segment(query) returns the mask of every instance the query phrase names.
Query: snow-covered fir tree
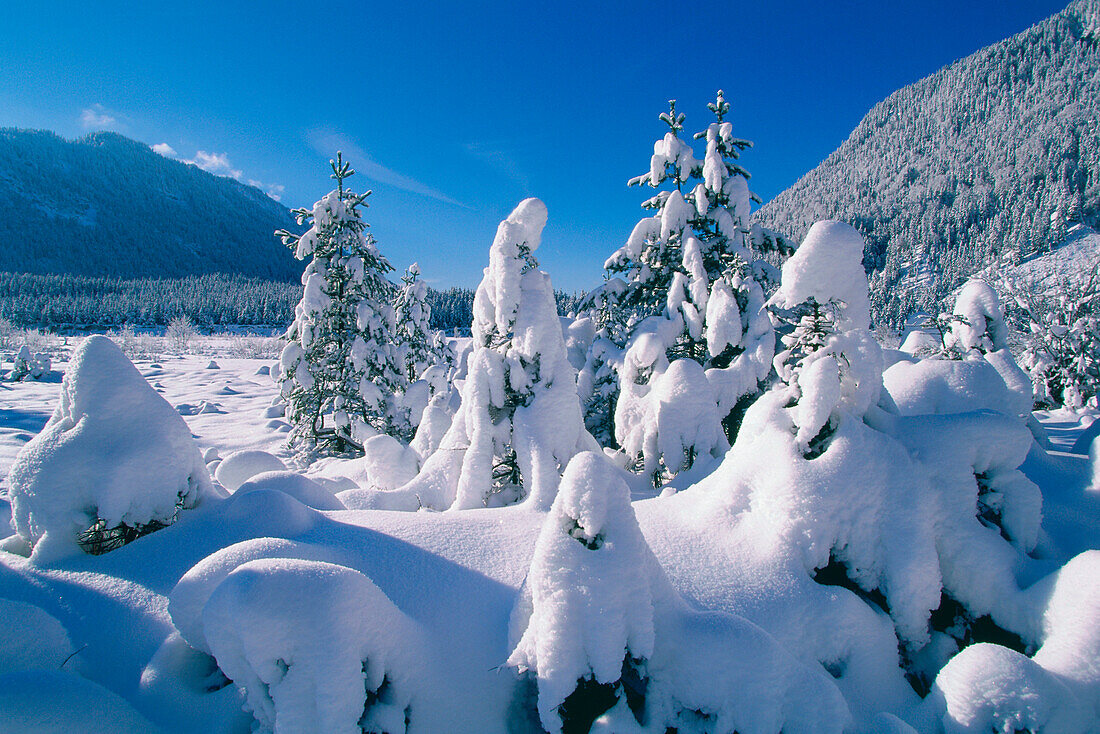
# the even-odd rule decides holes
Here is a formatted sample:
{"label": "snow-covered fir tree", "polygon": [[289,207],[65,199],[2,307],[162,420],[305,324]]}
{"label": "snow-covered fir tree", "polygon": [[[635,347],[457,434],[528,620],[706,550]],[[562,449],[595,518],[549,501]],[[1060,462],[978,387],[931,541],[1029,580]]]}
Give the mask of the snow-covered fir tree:
{"label": "snow-covered fir tree", "polygon": [[291,443],[305,449],[320,448],[340,452],[359,449],[365,437],[381,431],[406,440],[412,435],[406,410],[396,400],[407,382],[397,352],[391,284],[383,276],[393,268],[375,245],[359,210],[370,193],[357,194],[343,185],[354,172],[339,152],[336,160],[330,162],[337,187],[309,209],[294,210],[299,224],[312,223],[310,229],[300,236],[282,229],[277,233],[299,259],[312,258],[302,276],[304,292],[286,336],[287,343],[280,360],[281,391],[287,402],[287,416],[292,424]]}
{"label": "snow-covered fir tree", "polygon": [[820,455],[828,445],[841,413],[849,413],[861,418],[878,401],[883,367],[881,350],[869,332],[870,308],[866,276],[862,268],[863,238],[854,228],[841,222],[825,221],[814,224],[797,252],[783,266],[782,285],[769,301],[782,319],[795,327],[781,339],[787,348],[775,357],[775,368],[781,379],[788,384],[798,442],[807,458]]}
{"label": "snow-covered fir tree", "polygon": [[[684,117],[670,101],[670,112],[660,115],[670,130],[655,144],[649,172],[629,182],[655,187],[671,182],[677,189],[661,191],[643,205],[658,212],[638,223],[627,243],[604,264],[610,275],[623,274],[625,282],[614,277],[589,299],[594,304],[610,303],[621,312],[617,319],[602,318],[619,328],[606,330],[597,338],[580,381],[588,425],[598,433],[613,413],[615,441],[656,481],[690,467],[695,456],[724,449],[723,440],[711,443],[709,427],[697,434],[707,445],[684,444],[686,433],[674,441],[661,441],[655,426],[636,423],[669,413],[660,406],[637,403],[658,400],[658,395],[688,392],[710,396],[718,409],[699,414],[707,419],[714,413],[727,436],[735,436],[742,412],[753,396],[759,394],[772,368],[775,335],[764,305],[764,288],[778,282],[777,271],[770,261],[790,252],[783,239],[748,222],[753,196],[748,187],[749,174],[737,161],[752,142],[734,137],[722,91],[709,106],[717,120],[694,137],[707,141],[703,160],[695,159],[691,146],[680,138]],[[664,373],[662,367],[651,359],[654,338],[662,343],[669,367],[681,358],[691,360],[703,369],[679,367],[674,372],[681,377],[696,375],[695,384],[648,389],[649,382]],[[659,446],[673,447],[677,456],[661,457]],[[632,403],[618,410],[615,402],[625,394]],[[607,364],[618,371],[620,385],[613,384]],[[698,181],[685,196],[685,188],[693,181]],[[644,350],[638,341],[645,334]],[[642,349],[631,357],[631,348]]]}
{"label": "snow-covered fir tree", "polygon": [[544,203],[533,198],[522,201],[500,226],[490,250],[489,263],[475,297],[472,345],[465,359],[460,404],[445,433],[425,459],[418,476],[397,491],[375,498],[376,506],[397,509],[413,509],[420,507],[463,509],[504,505],[522,501],[537,509],[546,511],[554,500],[563,468],[578,451],[599,449],[597,444],[584,428],[574,369],[569,359],[549,276],[538,269],[534,256],[548,215]]}
{"label": "snow-covered fir tree", "polygon": [[403,369],[406,380],[411,383],[419,379],[428,367],[439,364],[449,369],[453,364],[453,355],[442,334],[430,327],[432,309],[428,301],[428,286],[419,279],[420,271],[419,264],[414,262],[407,268],[402,280],[402,287],[398,292],[394,303],[395,321],[395,334],[398,341],[398,361]]}

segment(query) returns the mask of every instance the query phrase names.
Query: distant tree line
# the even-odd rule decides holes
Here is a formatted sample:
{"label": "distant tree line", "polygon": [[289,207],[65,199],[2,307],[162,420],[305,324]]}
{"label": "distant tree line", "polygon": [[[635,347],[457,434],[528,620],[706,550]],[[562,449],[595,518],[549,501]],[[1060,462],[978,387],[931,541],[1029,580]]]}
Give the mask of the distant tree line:
{"label": "distant tree line", "polygon": [[[0,272],[0,317],[22,327],[52,328],[66,325],[107,327],[123,324],[150,326],[166,325],[174,318],[186,316],[199,326],[246,325],[285,326],[293,320],[295,307],[302,295],[302,285],[224,274],[211,274],[174,279],[124,279]],[[472,322],[473,289],[450,288],[445,290],[428,289],[428,300],[432,310],[430,323],[433,328],[451,332],[455,329],[468,330]],[[556,292],[559,314],[575,311],[581,295]]]}

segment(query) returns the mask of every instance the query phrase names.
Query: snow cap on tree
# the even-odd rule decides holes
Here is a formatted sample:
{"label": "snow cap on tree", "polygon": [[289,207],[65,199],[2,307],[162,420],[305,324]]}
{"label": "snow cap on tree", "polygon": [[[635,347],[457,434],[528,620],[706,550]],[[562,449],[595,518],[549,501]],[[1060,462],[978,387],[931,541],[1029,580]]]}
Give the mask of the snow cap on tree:
{"label": "snow cap on tree", "polygon": [[958,318],[951,320],[951,333],[945,336],[946,347],[957,346],[963,353],[973,350],[985,353],[1007,348],[1007,328],[1004,317],[1004,312],[997,293],[988,283],[978,278],[972,278],[966,282],[957,297],[953,313]]}
{"label": "snow cap on tree", "polygon": [[782,284],[768,303],[783,308],[793,308],[812,298],[820,304],[834,302],[841,305],[836,324],[837,329],[845,331],[855,328],[868,329],[870,324],[870,307],[867,278],[862,263],[864,244],[863,236],[850,225],[833,219],[814,223],[796,253],[783,265]]}

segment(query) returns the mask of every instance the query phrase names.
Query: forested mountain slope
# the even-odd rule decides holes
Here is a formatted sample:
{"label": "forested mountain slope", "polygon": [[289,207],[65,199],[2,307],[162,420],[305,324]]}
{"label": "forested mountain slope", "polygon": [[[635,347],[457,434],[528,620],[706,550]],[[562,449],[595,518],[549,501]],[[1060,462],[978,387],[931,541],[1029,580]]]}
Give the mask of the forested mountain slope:
{"label": "forested mountain slope", "polygon": [[295,226],[288,210],[258,189],[161,156],[144,144],[110,132],[95,133],[71,142],[49,132],[0,128],[0,262],[0,271],[124,278],[154,277],[171,278],[218,272],[269,279],[295,281],[303,268],[272,234],[276,228]]}
{"label": "forested mountain slope", "polygon": [[1100,225],[1100,0],[1079,0],[1036,26],[948,66],[878,103],[834,154],[757,212],[759,221],[799,241],[814,221],[832,217],[852,223],[866,235],[865,265],[872,274],[874,319],[896,323],[915,307],[934,309],[967,275],[998,260],[1014,263],[1060,243],[1072,222]]}

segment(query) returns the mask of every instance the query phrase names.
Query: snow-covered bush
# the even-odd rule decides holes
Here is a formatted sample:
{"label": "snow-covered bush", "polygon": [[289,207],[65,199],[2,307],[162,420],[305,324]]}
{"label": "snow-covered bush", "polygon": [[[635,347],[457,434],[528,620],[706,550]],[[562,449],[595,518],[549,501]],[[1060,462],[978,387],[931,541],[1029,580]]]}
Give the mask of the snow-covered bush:
{"label": "snow-covered bush", "polygon": [[654,639],[650,555],[630,506],[629,491],[614,467],[596,453],[581,453],[572,460],[563,475],[561,489],[542,528],[513,625],[525,625],[507,664],[532,678],[537,685],[538,713],[542,725],[548,732],[583,731],[621,697],[635,698],[635,708],[644,701],[645,663],[653,654]]}
{"label": "snow-covered bush", "polygon": [[616,406],[616,437],[624,452],[634,459],[634,469],[651,478],[655,487],[659,487],[667,478],[691,467],[700,456],[716,456],[729,447],[722,432],[717,404],[703,369],[692,359],[678,359],[669,365],[662,340],[654,333],[646,332],[638,335],[626,352],[622,373],[622,388]]}
{"label": "snow-covered bush", "polygon": [[182,315],[174,318],[167,324],[165,335],[170,350],[176,354],[185,354],[189,349],[191,344],[198,335],[189,317]]}
{"label": "snow-covered bush", "polygon": [[49,374],[52,366],[51,357],[45,353],[37,352],[32,354],[28,346],[23,345],[13,359],[13,367],[8,378],[13,381],[20,381],[28,379],[40,380]]}
{"label": "snow-covered bush", "polygon": [[13,465],[8,479],[14,529],[35,548],[35,557],[70,554],[79,546],[92,553],[104,552],[173,522],[181,510],[192,506],[212,490],[211,480],[187,425],[178,414],[148,383],[112,341],[103,336],[90,336],[74,352],[62,383],[60,401],[42,432],[23,447]]}
{"label": "snow-covered bush", "polygon": [[584,428],[573,369],[569,362],[548,274],[538,270],[534,257],[547,216],[546,206],[537,199],[526,199],[500,225],[490,251],[489,263],[475,297],[472,350],[467,358],[468,371],[463,386],[460,407],[435,452],[427,458],[419,476],[388,499],[386,505],[414,509],[419,506],[462,509],[512,503],[526,498],[535,508],[548,509],[556,493],[562,470],[576,451],[595,447],[594,441]]}
{"label": "snow-covered bush", "polygon": [[212,592],[202,608],[203,631],[210,650],[220,669],[244,692],[248,706],[263,731],[297,732],[404,733],[414,712],[412,705],[421,650],[417,625],[400,611],[370,579],[351,568],[323,562],[282,558],[247,561],[230,572]]}
{"label": "snow-covered bush", "polygon": [[825,449],[843,413],[860,420],[876,405],[882,385],[882,353],[869,331],[869,305],[867,281],[862,265],[864,239],[853,227],[838,221],[824,221],[813,224],[799,249],[783,266],[782,285],[768,303],[776,309],[786,311],[785,320],[795,326],[782,340],[787,349],[775,357],[776,371],[789,388],[789,398],[798,442],[807,458],[821,454]]}
{"label": "snow-covered bush", "polygon": [[1056,287],[1034,288],[1025,283],[1006,278],[999,283],[1009,305],[1008,315],[1013,325],[1025,335],[1025,348],[1020,357],[1020,364],[1027,369],[1033,383],[1036,402],[1048,406],[1063,405],[1078,409],[1100,392],[1100,268],[1100,258],[1082,266],[1082,276],[1064,278]]}
{"label": "snow-covered bush", "polygon": [[360,195],[344,187],[344,180],[355,173],[339,154],[331,164],[338,187],[309,209],[298,209],[294,212],[300,225],[311,221],[312,227],[301,236],[282,230],[277,233],[299,259],[312,258],[302,276],[304,292],[286,336],[287,343],[280,359],[281,390],[288,403],[287,417],[294,426],[289,440],[304,449],[325,448],[338,452],[360,449],[363,439],[380,431],[408,440],[412,433],[407,414],[396,399],[406,383],[394,334],[394,312],[390,305],[392,286],[383,275],[393,269],[375,245],[358,210],[370,192]]}
{"label": "snow-covered bush", "polygon": [[638,732],[728,732],[841,732],[849,719],[848,709],[835,685],[821,669],[814,670],[792,658],[759,628],[729,614],[692,611],[672,588],[645,541],[631,507],[629,491],[620,470],[597,453],[582,453],[572,460],[562,479],[562,486],[539,535],[530,569],[510,622],[513,651],[507,663],[520,673],[519,687],[530,695],[521,702],[537,710],[539,723],[548,732],[593,731]]}

